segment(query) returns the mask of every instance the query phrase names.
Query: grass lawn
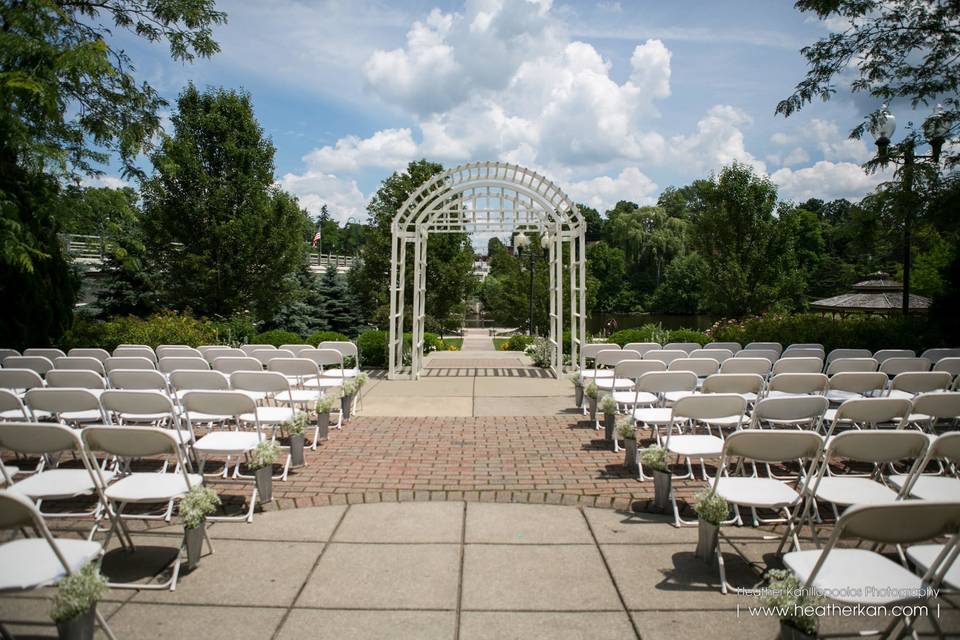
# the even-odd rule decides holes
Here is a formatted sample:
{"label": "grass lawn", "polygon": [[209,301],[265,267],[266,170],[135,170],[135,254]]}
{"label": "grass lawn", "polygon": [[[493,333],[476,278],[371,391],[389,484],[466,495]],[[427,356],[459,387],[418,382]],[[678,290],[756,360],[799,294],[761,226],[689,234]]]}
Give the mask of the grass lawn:
{"label": "grass lawn", "polygon": [[449,347],[455,347],[454,351],[458,351],[462,349],[463,338],[452,338],[442,338],[443,342],[449,350]]}
{"label": "grass lawn", "polygon": [[504,343],[507,343],[509,340],[509,338],[493,338],[493,342],[495,350],[499,351]]}

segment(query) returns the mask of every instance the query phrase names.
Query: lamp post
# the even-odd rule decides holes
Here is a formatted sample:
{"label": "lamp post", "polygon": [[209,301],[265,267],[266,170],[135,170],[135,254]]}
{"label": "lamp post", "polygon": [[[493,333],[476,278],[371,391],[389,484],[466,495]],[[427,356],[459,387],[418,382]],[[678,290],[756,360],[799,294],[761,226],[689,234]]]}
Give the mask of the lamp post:
{"label": "lamp post", "polygon": [[916,159],[931,160],[935,166],[939,164],[942,147],[949,130],[943,118],[943,108],[938,104],[934,114],[925,122],[924,133],[931,148],[930,155],[916,155],[914,149],[915,139],[911,135],[902,145],[902,150],[899,155],[890,153],[891,138],[896,130],[896,118],[884,103],[871,131],[878,151],[877,160],[883,167],[891,162],[902,165],[903,169],[901,175],[902,193],[898,206],[902,209],[903,225],[903,280],[902,313],[907,316],[910,310],[911,273],[912,263],[911,249],[912,239],[912,228],[915,204],[914,199],[914,173]]}
{"label": "lamp post", "polygon": [[[525,233],[521,232],[514,237],[514,245],[520,255],[526,253],[528,260],[529,283],[528,302],[529,311],[528,330],[529,335],[534,335],[534,282],[536,254],[535,250],[529,246],[533,243]],[[548,233],[543,233],[540,238],[540,247],[545,255],[549,248],[550,237]]]}

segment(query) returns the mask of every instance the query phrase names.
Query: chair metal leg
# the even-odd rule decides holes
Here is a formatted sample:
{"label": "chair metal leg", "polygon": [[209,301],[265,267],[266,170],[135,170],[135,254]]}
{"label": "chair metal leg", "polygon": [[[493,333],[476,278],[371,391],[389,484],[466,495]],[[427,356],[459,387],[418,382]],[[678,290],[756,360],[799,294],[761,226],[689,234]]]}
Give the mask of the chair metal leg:
{"label": "chair metal leg", "polygon": [[116,636],[114,634],[99,610],[100,609],[96,609],[95,614],[96,620],[100,627],[110,640],[116,640]]}

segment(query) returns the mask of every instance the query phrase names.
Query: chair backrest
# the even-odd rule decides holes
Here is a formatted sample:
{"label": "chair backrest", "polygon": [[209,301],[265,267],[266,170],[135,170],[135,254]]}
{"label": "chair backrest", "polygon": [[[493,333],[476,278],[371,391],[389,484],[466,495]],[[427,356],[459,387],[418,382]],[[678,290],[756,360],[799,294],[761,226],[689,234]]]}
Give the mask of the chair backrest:
{"label": "chair backrest", "polygon": [[290,353],[294,356],[298,355],[300,351],[306,349],[310,349],[314,348],[313,345],[302,343],[303,344],[297,343],[299,344],[286,344],[282,345],[277,349],[282,351],[286,351]]}
{"label": "chair backrest", "polygon": [[660,361],[648,360],[633,359],[621,361],[614,368],[616,378],[631,379],[637,380],[646,373],[661,371],[666,371],[666,365]]}
{"label": "chair backrest", "polygon": [[202,355],[200,351],[194,348],[187,346],[162,345],[157,347],[156,354],[159,360],[165,358],[197,358],[202,359]]}
{"label": "chair backrest", "polygon": [[705,394],[714,394],[718,393],[729,394],[745,394],[749,393],[760,394],[764,386],[764,378],[757,374],[742,374],[716,373],[705,379],[700,391]]}
{"label": "chair backrest", "polygon": [[941,434],[930,444],[929,457],[947,460],[955,465],[960,464],[960,432],[954,431]]}
{"label": "chair backrest", "polygon": [[906,372],[929,372],[933,363],[927,358],[907,357],[892,357],[884,360],[880,365],[879,370],[889,376],[894,376]]}
{"label": "chair backrest", "polygon": [[198,348],[201,352],[203,356],[208,362],[212,363],[217,359],[225,357],[230,357],[234,358],[239,357],[246,357],[246,353],[239,349],[227,347],[217,346],[218,347]]}
{"label": "chair backrest", "polygon": [[167,391],[167,382],[164,376],[161,372],[152,370],[125,370],[121,369],[112,371],[107,376],[111,387],[115,389],[142,390],[154,390]]}
{"label": "chair backrest", "polygon": [[692,372],[700,378],[704,378],[717,373],[720,365],[718,361],[711,358],[679,358],[669,363],[668,371],[688,371]]}
{"label": "chair backrest", "polygon": [[268,364],[271,360],[279,358],[293,358],[297,357],[297,354],[303,351],[313,349],[308,345],[303,345],[305,349],[299,349],[295,352],[284,349],[274,349],[270,350],[262,349],[253,351],[250,356],[264,365]]}
{"label": "chair backrest", "polygon": [[869,541],[887,544],[911,544],[944,536],[954,536],[960,527],[960,501],[946,501],[908,500],[882,504],[862,504],[849,507],[837,522],[831,542],[842,537],[854,537]]}
{"label": "chair backrest", "polygon": [[191,414],[201,414],[206,419],[213,417],[221,419],[237,419],[240,415],[251,414],[259,437],[262,439],[261,427],[256,412],[256,404],[250,396],[241,391],[187,391],[183,396],[181,401],[184,409],[188,425],[191,425]]}
{"label": "chair backrest", "polygon": [[805,348],[799,348],[789,347],[780,357],[784,359],[807,358],[815,358],[822,361],[824,358],[824,353],[821,349]]}
{"label": "chair backrest", "polygon": [[301,379],[315,378],[319,376],[320,372],[317,363],[308,358],[280,358],[274,359],[267,363],[267,370],[280,373],[286,376],[295,376]]}
{"label": "chair backrest", "polygon": [[726,349],[730,351],[734,354],[742,350],[741,344],[737,342],[711,342],[704,346],[704,349]]}
{"label": "chair backrest", "polygon": [[878,370],[879,363],[871,357],[855,358],[837,358],[831,361],[827,365],[826,374],[829,376],[839,373],[850,372],[872,372]]}
{"label": "chair backrest", "polygon": [[26,404],[34,411],[44,411],[56,414],[84,411],[99,411],[103,419],[102,410],[98,398],[90,390],[71,388],[36,388],[28,390],[25,397]]}
{"label": "chair backrest", "polygon": [[53,388],[62,388],[67,387],[89,389],[106,389],[106,384],[104,378],[94,371],[86,370],[63,370],[55,369],[48,372],[46,379],[47,386]]}
{"label": "chair backrest", "polygon": [[0,348],[0,365],[1,367],[6,358],[13,356],[20,356],[21,354],[20,352],[14,349],[6,348]]}
{"label": "chair backrest", "polygon": [[880,391],[885,388],[888,381],[887,375],[879,372],[841,372],[829,377],[829,384],[830,390],[844,391],[849,392],[863,394],[870,392]]}
{"label": "chair backrest", "polygon": [[26,348],[23,353],[24,356],[40,357],[45,357],[52,361],[59,357],[65,357],[66,353],[60,349],[54,348]]}
{"label": "chair backrest", "polygon": [[210,365],[208,361],[201,357],[183,357],[161,356],[158,366],[161,373],[168,374],[178,370],[188,370],[203,371],[210,370]]}
{"label": "chair backrest", "polygon": [[101,376],[105,374],[103,362],[98,359],[91,357],[68,356],[59,358],[53,361],[55,370],[71,370],[90,371],[95,372]]}
{"label": "chair backrest", "polygon": [[643,359],[652,360],[658,360],[663,362],[668,365],[673,361],[680,358],[688,358],[688,352],[680,350],[652,349],[643,354]]}
{"label": "chair backrest", "polygon": [[627,360],[642,359],[638,352],[630,350],[617,350],[604,350],[599,352],[595,359],[595,365],[597,368],[606,367],[614,367],[621,361]]}
{"label": "chair backrest", "polygon": [[[722,457],[724,461],[737,457],[765,463],[775,463],[798,460],[816,460],[819,456],[823,443],[819,435],[810,431],[784,430],[744,430],[732,434],[725,439]],[[720,473],[714,484],[716,486]],[[727,466],[721,463],[721,468]]]}
{"label": "chair backrest", "polygon": [[768,384],[768,392],[776,391],[795,394],[826,394],[829,388],[829,380],[825,374],[819,373],[781,373],[773,375]]}
{"label": "chair backrest", "polygon": [[77,431],[63,425],[48,422],[42,423],[20,422],[5,422],[0,424],[0,448],[27,455],[36,455],[68,451],[79,451],[82,447]]}
{"label": "chair backrest", "polygon": [[660,371],[647,373],[640,376],[637,381],[637,389],[645,392],[657,394],[675,391],[692,391],[696,389],[697,381],[696,375],[690,372],[680,371],[671,372],[667,371]]}
{"label": "chair backrest", "polygon": [[69,350],[68,357],[92,357],[98,359],[101,363],[111,356],[109,352],[103,349],[97,348],[74,348]]}
{"label": "chair backrest", "polygon": [[708,395],[694,395],[681,398],[674,403],[672,413],[673,419],[711,420],[733,416],[741,416],[746,412],[747,401],[738,394],[710,394]]}
{"label": "chair backrest", "polygon": [[823,396],[810,395],[806,396],[764,398],[755,404],[751,417],[753,426],[761,425],[765,420],[786,421],[793,421],[810,420],[812,427],[818,427],[821,420],[829,407],[829,401]]}
{"label": "chair backrest", "polygon": [[247,355],[251,355],[254,351],[259,350],[272,349],[276,349],[275,345],[269,344],[246,344],[240,346],[240,350],[244,352]]}
{"label": "chair backrest", "polygon": [[778,360],[780,353],[774,350],[762,349],[750,349],[748,350],[743,350],[734,355],[735,358],[749,358],[753,359],[758,358],[763,358],[768,360],[771,364]]}
{"label": "chair backrest", "polygon": [[730,349],[716,348],[704,348],[693,350],[689,355],[690,358],[710,358],[716,360],[719,364],[734,356],[734,352]]}
{"label": "chair backrest", "polygon": [[238,371],[230,374],[230,380],[231,388],[237,390],[272,393],[289,392],[289,383],[286,377],[282,374],[277,372],[261,371],[256,372],[244,371]]}
{"label": "chair backrest", "polygon": [[741,374],[752,373],[766,377],[770,372],[772,365],[770,359],[764,358],[734,357],[723,362],[720,369],[720,373],[734,373]]}
{"label": "chair backrest", "polygon": [[140,357],[145,358],[155,363],[157,362],[157,355],[152,348],[145,346],[119,346],[113,350],[113,357]]}
{"label": "chair backrest", "polygon": [[949,373],[945,372],[935,372],[928,371],[924,372],[908,372],[900,373],[894,377],[891,383],[891,389],[916,394],[940,390],[946,390],[950,384],[952,379]]}
{"label": "chair backrest", "polygon": [[12,390],[25,390],[33,388],[40,388],[44,386],[43,380],[37,372],[31,369],[23,369],[5,368],[0,370],[0,388]]}
{"label": "chair backrest", "polygon": [[663,346],[663,350],[680,350],[685,352],[688,354],[694,350],[702,348],[701,344],[694,342],[672,342]]}
{"label": "chair backrest", "polygon": [[921,357],[926,357],[935,363],[944,358],[951,357],[951,358],[960,357],[960,348],[932,348],[924,351],[921,355]]}
{"label": "chair backrest", "polygon": [[952,377],[960,376],[960,357],[947,357],[945,358],[941,358],[933,367],[933,371],[941,371],[949,373]]}
{"label": "chair backrest", "polygon": [[239,371],[247,371],[256,372],[264,370],[261,362],[255,358],[251,357],[234,357],[221,357],[214,359],[212,366],[213,370],[226,374],[230,374]]}
{"label": "chair backrest", "polygon": [[821,358],[813,357],[800,357],[792,358],[784,357],[774,362],[772,370],[773,375],[784,373],[818,373],[822,372],[823,362]]}
{"label": "chair backrest", "polygon": [[827,441],[827,459],[842,458],[863,462],[888,463],[909,459],[920,460],[926,451],[930,440],[921,432],[910,430],[897,430],[893,431],[875,430],[858,431],[852,430],[840,434]]}
{"label": "chair backrest", "polygon": [[163,413],[176,422],[176,413],[172,401],[165,393],[154,390],[108,390],[103,392],[100,398],[104,411],[109,413],[122,414],[130,416],[155,416]]}
{"label": "chair backrest", "polygon": [[849,420],[857,424],[872,425],[887,423],[896,423],[901,427],[910,414],[912,406],[909,400],[897,398],[856,398],[845,401],[837,410],[833,423],[835,425],[843,420]]}
{"label": "chair backrest", "polygon": [[[7,389],[0,389],[0,412],[11,412],[16,414],[12,419],[23,421],[28,421],[32,418],[19,396],[15,393]],[[11,419],[9,416],[2,419]]]}
{"label": "chair backrest", "polygon": [[912,358],[916,357],[916,351],[909,349],[882,349],[875,352],[873,356],[878,362],[882,364],[886,360],[890,358]]}
{"label": "chair backrest", "polygon": [[585,359],[595,359],[598,353],[604,350],[618,350],[622,347],[615,343],[592,343],[582,346],[582,353]]}
{"label": "chair backrest", "polygon": [[649,351],[662,348],[660,344],[653,342],[631,342],[624,345],[622,349],[638,352],[641,356],[645,353]]}
{"label": "chair backrest", "polygon": [[952,392],[948,393],[926,393],[916,396],[913,400],[913,413],[925,415],[935,419],[953,419],[960,418],[960,392]]}
{"label": "chair backrest", "polygon": [[872,352],[867,349],[843,348],[832,349],[827,356],[826,363],[828,365],[838,358],[872,358]]}
{"label": "chair backrest", "polygon": [[121,426],[101,427],[95,426],[83,429],[81,436],[85,446],[89,452],[99,451],[123,458],[137,458],[161,455],[170,455],[177,459],[187,484],[187,488],[191,488],[192,482],[184,467],[177,441],[170,431],[162,428],[133,426]]}
{"label": "chair backrest", "polygon": [[52,360],[43,356],[9,356],[3,363],[3,368],[20,369],[29,369],[43,376],[50,370],[54,368]]}
{"label": "chair backrest", "polygon": [[821,343],[791,343],[786,349],[797,348],[804,348],[817,349],[823,351],[825,346]]}
{"label": "chair backrest", "polygon": [[355,343],[348,341],[323,341],[316,347],[319,349],[333,349],[338,351],[342,354],[343,358],[352,357],[357,363],[358,357],[358,349]]}
{"label": "chair backrest", "polygon": [[744,347],[745,350],[771,350],[781,354],[783,350],[782,343],[774,342],[751,342]]}
{"label": "chair backrest", "polygon": [[156,365],[153,360],[143,357],[133,356],[131,357],[110,357],[104,363],[105,369],[107,373],[117,369],[138,370],[156,370]]}
{"label": "chair backrest", "polygon": [[216,371],[198,371],[183,370],[170,373],[170,382],[175,391],[180,391],[187,390],[222,391],[226,391],[230,389],[229,378],[223,373]]}

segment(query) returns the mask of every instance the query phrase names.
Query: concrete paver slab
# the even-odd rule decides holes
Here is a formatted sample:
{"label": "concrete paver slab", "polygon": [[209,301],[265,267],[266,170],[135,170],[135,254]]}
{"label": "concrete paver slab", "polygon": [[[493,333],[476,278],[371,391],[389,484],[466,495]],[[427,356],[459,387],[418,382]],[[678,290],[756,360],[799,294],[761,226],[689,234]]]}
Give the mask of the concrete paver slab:
{"label": "concrete paver slab", "polygon": [[214,542],[215,554],[203,556],[199,567],[187,575],[182,574],[175,591],[140,591],[133,601],[216,605],[290,606],[324,546],[319,543],[285,543],[230,540],[218,540]]}
{"label": "concrete paver slab", "polygon": [[535,610],[618,610],[621,605],[601,558],[595,547],[553,545],[549,546],[529,545],[467,545],[465,550],[462,609]]}
{"label": "concrete paver slab", "polygon": [[352,608],[419,608],[452,609],[456,608],[460,555],[459,545],[344,544],[331,542],[296,603],[296,607]]}
{"label": "concrete paver slab", "polygon": [[364,397],[362,412],[363,416],[417,417],[422,416],[463,417],[469,417],[473,415],[473,396],[441,397],[390,396]]}
{"label": "concrete paver slab", "polygon": [[364,404],[370,398],[401,397],[437,397],[460,396],[472,396],[474,381],[472,377],[453,377],[449,378],[435,377],[425,377],[419,380],[385,380],[381,382],[364,396]]}
{"label": "concrete paver slab", "polygon": [[210,524],[209,535],[214,539],[241,539],[248,540],[322,542],[328,540],[346,508],[345,504],[322,509],[291,509],[270,512],[268,516],[264,514],[257,514],[252,523],[217,522]]}
{"label": "concrete paver slab", "polygon": [[455,612],[423,611],[318,610],[294,609],[286,620],[278,636],[278,640],[393,640],[399,638],[408,638],[420,640],[451,640],[455,637],[456,617]]}
{"label": "concrete paver slab", "polygon": [[619,640],[635,639],[636,635],[625,612],[467,612],[462,613],[460,635],[460,640],[501,640],[505,638],[520,638],[527,640]]}
{"label": "concrete paver slab", "polygon": [[737,611],[724,611],[688,609],[681,611],[633,611],[632,615],[642,638],[646,640],[674,640],[678,638],[708,637],[712,640],[742,640],[746,638],[776,638],[779,628],[778,620],[768,618],[750,617],[745,609],[738,617]]}
{"label": "concrete paver slab", "polygon": [[[49,597],[0,598],[0,619],[6,628],[17,639],[35,638],[58,638],[55,624],[50,617],[52,602],[53,592],[51,589]],[[101,601],[98,605],[98,609],[104,617],[109,617],[120,607],[119,603]],[[28,595],[36,596],[36,592],[32,592]]]}
{"label": "concrete paver slab", "polygon": [[575,410],[571,409],[571,402],[565,398],[551,396],[541,397],[486,397],[476,396],[474,406],[474,416],[526,416],[563,415],[567,414],[576,415]]}
{"label": "concrete paver slab", "polygon": [[260,640],[271,637],[285,613],[284,608],[219,606],[174,606],[162,604],[129,603],[108,621],[117,638],[125,639],[146,638],[205,638],[209,640],[225,639],[236,640]]}
{"label": "concrete paver slab", "polygon": [[335,542],[428,543],[460,543],[464,503],[442,502],[413,503],[359,504],[350,508],[335,536]]}
{"label": "concrete paver slab", "polygon": [[475,392],[478,397],[533,397],[556,396],[565,398],[568,406],[573,406],[573,386],[569,380],[544,379],[517,376],[513,377],[477,377],[476,382],[476,388]]}
{"label": "concrete paver slab", "polygon": [[530,505],[487,503],[472,503],[467,506],[466,543],[503,543],[526,544],[565,543],[593,544],[592,538],[580,510],[572,507],[560,507],[548,505]]}

